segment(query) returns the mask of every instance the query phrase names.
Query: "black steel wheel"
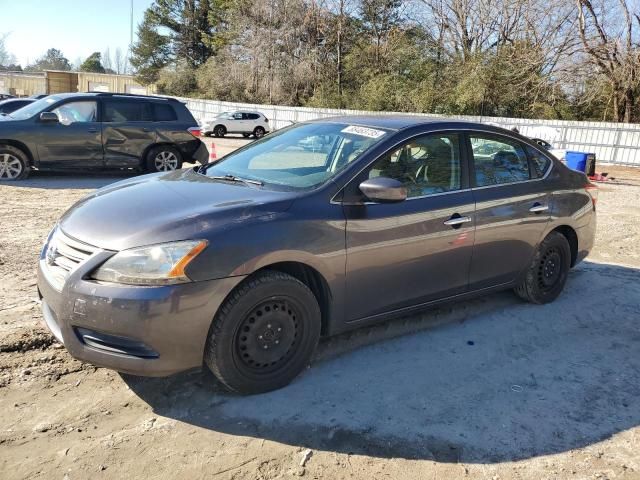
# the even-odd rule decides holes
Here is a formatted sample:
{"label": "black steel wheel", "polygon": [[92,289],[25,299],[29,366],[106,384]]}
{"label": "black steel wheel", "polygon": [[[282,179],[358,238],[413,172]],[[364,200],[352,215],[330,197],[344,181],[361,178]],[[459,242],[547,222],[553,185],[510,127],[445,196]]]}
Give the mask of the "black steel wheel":
{"label": "black steel wheel", "polygon": [[238,330],[235,341],[235,354],[240,362],[246,367],[261,372],[266,372],[278,369],[282,364],[286,363],[295,351],[295,347],[300,328],[299,319],[301,315],[296,302],[286,296],[278,296],[269,299],[259,304],[243,320]]}
{"label": "black steel wheel", "polygon": [[563,258],[557,247],[553,246],[547,249],[543,254],[538,265],[538,285],[540,289],[547,290],[554,287],[557,283],[562,273]]}
{"label": "black steel wheel", "polygon": [[321,319],[319,306],[315,297],[306,285],[290,275],[275,271],[263,271],[241,283],[219,309],[210,329],[205,350],[204,362],[218,379],[230,389],[243,394],[261,393],[283,387],[292,381],[309,363],[319,340]]}
{"label": "black steel wheel", "polygon": [[553,231],[545,238],[538,247],[523,280],[515,289],[516,293],[525,300],[534,303],[541,304],[548,303],[556,299],[562,291],[566,282],[571,263],[571,250],[566,237],[560,233]]}

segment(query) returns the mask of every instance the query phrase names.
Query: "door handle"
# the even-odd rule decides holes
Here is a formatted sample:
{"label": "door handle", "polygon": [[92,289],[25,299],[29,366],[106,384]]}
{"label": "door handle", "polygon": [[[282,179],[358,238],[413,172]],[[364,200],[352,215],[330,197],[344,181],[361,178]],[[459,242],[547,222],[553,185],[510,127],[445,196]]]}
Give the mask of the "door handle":
{"label": "door handle", "polygon": [[459,228],[462,224],[466,223],[471,222],[471,218],[467,216],[462,216],[456,213],[449,219],[443,222],[445,224],[443,225],[451,226],[454,228]]}
{"label": "door handle", "polygon": [[97,133],[97,129],[95,128],[89,128],[88,131],[90,133]]}
{"label": "door handle", "polygon": [[544,205],[536,202],[529,210],[530,212],[538,214],[549,209],[548,205]]}

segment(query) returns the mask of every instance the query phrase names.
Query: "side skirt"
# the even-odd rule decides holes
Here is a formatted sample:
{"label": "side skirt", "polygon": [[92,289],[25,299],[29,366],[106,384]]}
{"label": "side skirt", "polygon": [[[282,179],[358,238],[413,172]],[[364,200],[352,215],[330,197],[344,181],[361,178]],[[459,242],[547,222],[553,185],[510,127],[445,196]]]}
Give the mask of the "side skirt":
{"label": "side skirt", "polygon": [[476,290],[435,300],[406,307],[370,316],[344,323],[343,328],[338,333],[368,325],[377,323],[427,309],[431,307],[455,301],[462,301],[497,292],[507,290],[515,286],[517,282],[509,282],[503,284]]}

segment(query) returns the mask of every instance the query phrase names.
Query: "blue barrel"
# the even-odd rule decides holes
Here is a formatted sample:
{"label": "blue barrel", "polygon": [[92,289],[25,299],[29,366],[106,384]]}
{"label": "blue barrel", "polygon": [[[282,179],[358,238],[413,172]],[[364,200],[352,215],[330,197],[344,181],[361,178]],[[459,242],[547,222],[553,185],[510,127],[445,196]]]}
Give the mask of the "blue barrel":
{"label": "blue barrel", "polygon": [[591,173],[590,171],[595,165],[595,154],[582,152],[570,151],[566,151],[565,157],[566,165],[571,169],[585,173]]}

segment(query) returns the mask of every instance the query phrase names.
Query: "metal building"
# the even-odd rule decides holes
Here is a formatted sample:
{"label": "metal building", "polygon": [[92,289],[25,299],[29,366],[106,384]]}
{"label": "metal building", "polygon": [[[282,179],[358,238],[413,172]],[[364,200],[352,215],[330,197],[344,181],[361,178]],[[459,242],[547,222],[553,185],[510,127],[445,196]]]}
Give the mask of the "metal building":
{"label": "metal building", "polygon": [[155,86],[144,86],[138,83],[133,75],[104,74],[84,72],[54,71],[50,70],[42,72],[0,72],[0,93],[6,93],[18,96],[28,96],[38,94],[50,94],[72,92],[90,92],[94,91],[120,93],[145,94],[152,94],[156,92]]}

